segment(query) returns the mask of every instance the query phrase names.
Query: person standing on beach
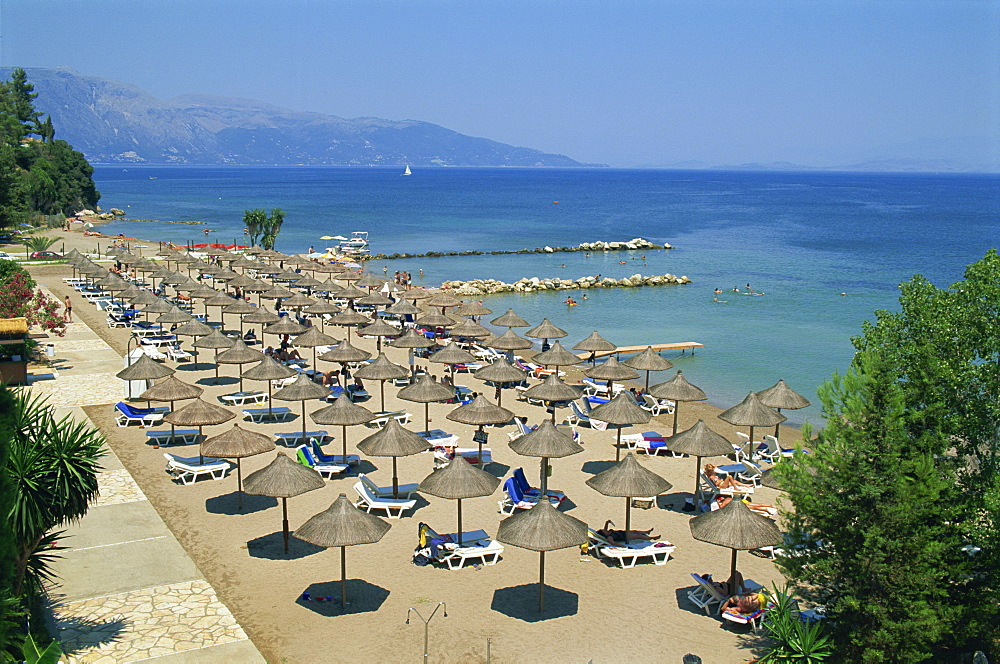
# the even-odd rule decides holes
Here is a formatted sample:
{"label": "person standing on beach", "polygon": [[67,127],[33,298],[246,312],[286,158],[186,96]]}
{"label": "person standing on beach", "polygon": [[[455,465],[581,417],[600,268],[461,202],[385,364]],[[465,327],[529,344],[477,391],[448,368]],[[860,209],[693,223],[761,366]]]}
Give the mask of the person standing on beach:
{"label": "person standing on beach", "polygon": [[70,299],[68,295],[64,299],[65,315],[66,320],[68,323],[72,323],[72,304]]}

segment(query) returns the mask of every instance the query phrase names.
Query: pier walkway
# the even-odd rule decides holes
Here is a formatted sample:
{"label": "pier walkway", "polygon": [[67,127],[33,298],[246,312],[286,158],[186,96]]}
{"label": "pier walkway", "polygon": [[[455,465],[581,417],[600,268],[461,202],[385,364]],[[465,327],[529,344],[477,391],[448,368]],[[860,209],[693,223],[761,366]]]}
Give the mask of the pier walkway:
{"label": "pier walkway", "polygon": [[[610,351],[600,351],[594,352],[593,357],[598,358],[613,355],[641,353],[648,347],[652,347],[655,352],[666,351],[681,351],[681,353],[691,350],[693,355],[695,349],[704,347],[704,344],[697,342],[678,342],[676,343],[651,344],[632,346],[622,346]],[[586,352],[577,355],[583,360],[589,360],[592,356],[590,352]]]}

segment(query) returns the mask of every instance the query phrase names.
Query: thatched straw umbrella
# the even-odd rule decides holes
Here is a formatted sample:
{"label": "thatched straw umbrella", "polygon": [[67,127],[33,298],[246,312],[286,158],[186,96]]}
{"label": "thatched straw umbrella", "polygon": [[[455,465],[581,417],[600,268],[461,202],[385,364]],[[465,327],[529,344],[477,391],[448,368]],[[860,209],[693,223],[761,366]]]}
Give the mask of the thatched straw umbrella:
{"label": "thatched straw umbrella", "polygon": [[[336,297],[340,299],[344,299],[352,301],[365,297],[368,293],[353,285],[350,284],[337,292]],[[347,274],[338,277],[338,279],[350,281],[351,274]],[[355,282],[361,279],[354,279]]]}
{"label": "thatched straw umbrella", "polygon": [[783,491],[784,490],[778,478],[773,475],[774,468],[770,468],[762,472],[759,480],[761,485],[770,488]]}
{"label": "thatched straw umbrella", "polygon": [[457,545],[462,547],[462,499],[492,495],[500,483],[500,479],[466,462],[459,456],[440,469],[435,470],[419,484],[418,491],[442,498],[457,500]]}
{"label": "thatched straw umbrella", "polygon": [[754,428],[758,426],[775,426],[786,420],[787,418],[761,403],[756,394],[751,390],[742,402],[719,414],[719,418],[735,426],[748,426],[751,445],[750,454],[750,461],[754,460],[754,450],[752,446],[754,438]]}
{"label": "thatched straw umbrella", "polygon": [[460,364],[474,363],[476,359],[472,354],[459,347],[455,342],[444,346],[429,356],[428,360],[435,363],[446,364],[449,366],[452,380],[452,384],[454,384],[455,365]]}
{"label": "thatched straw umbrella", "polygon": [[504,314],[492,320],[491,324],[500,327],[506,327],[510,328],[517,327],[530,327],[530,323],[516,314],[512,308],[509,308]]}
{"label": "thatched straw umbrella", "polygon": [[403,299],[400,299],[384,310],[387,313],[401,316],[421,314],[422,310],[421,309]]}
{"label": "thatched straw umbrella", "polygon": [[624,361],[623,364],[634,369],[646,372],[645,391],[649,392],[649,379],[651,371],[663,371],[672,368],[674,365],[653,350],[650,345],[643,352]]}
{"label": "thatched straw umbrella", "polygon": [[622,364],[615,357],[609,357],[605,362],[600,365],[596,365],[584,372],[585,375],[596,380],[606,380],[609,394],[613,393],[612,388],[614,382],[621,382],[638,378],[639,374],[632,369]]}
{"label": "thatched straw umbrella", "polygon": [[549,350],[538,353],[532,358],[534,362],[547,366],[555,366],[557,373],[560,366],[571,366],[582,362],[577,356],[564,349],[560,342],[556,341]]}
{"label": "thatched straw umbrella", "polygon": [[444,314],[433,310],[423,314],[415,320],[414,324],[430,328],[450,328],[455,327],[458,323],[453,319]]}
{"label": "thatched straw umbrella", "polygon": [[158,316],[156,322],[161,324],[172,324],[183,323],[194,319],[194,317],[190,314],[181,310],[175,306],[171,306],[170,310]]}
{"label": "thatched straw umbrella", "polygon": [[553,458],[559,458],[579,453],[583,451],[582,445],[573,440],[572,436],[559,430],[552,422],[546,419],[541,421],[536,429],[509,442],[509,447],[518,454],[525,456],[541,457],[540,468],[540,494],[544,496],[547,490],[548,468],[548,459]]}
{"label": "thatched straw umbrella", "polygon": [[464,338],[481,339],[489,337],[491,333],[488,329],[482,326],[471,319],[467,318],[462,322],[449,330],[449,333],[452,338]]}
{"label": "thatched straw umbrella", "polygon": [[707,398],[706,394],[701,389],[687,381],[679,369],[673,379],[657,384],[648,389],[648,393],[654,397],[671,400],[675,402],[674,408],[673,435],[677,435],[679,410],[680,403],[686,401],[701,401]]}
{"label": "thatched straw umbrella", "polygon": [[324,315],[333,315],[341,312],[340,308],[325,300],[321,300],[304,308],[302,312],[316,317],[319,323],[321,332],[324,329],[325,321]]}
{"label": "thatched straw umbrella", "polygon": [[428,374],[423,374],[417,382],[402,389],[396,394],[399,399],[425,404],[425,431],[429,432],[429,403],[444,401],[455,397],[455,389],[444,385],[436,381]]}
{"label": "thatched straw umbrella", "polygon": [[175,370],[155,362],[147,355],[144,352],[139,358],[117,373],[117,377],[128,382],[130,392],[128,396],[131,399],[131,381],[147,381],[165,377],[175,373]]}
{"label": "thatched straw umbrella", "polygon": [[358,330],[357,333],[359,336],[374,336],[377,340],[377,351],[381,353],[382,347],[382,341],[383,337],[397,337],[402,334],[402,330],[387,323],[379,317],[373,322]]}
{"label": "thatched straw umbrella", "polygon": [[483,344],[490,348],[498,350],[507,351],[524,350],[533,347],[533,343],[526,339],[515,334],[512,330],[508,329],[508,331],[499,336],[488,339]]}
{"label": "thatched straw umbrella", "polygon": [[313,367],[316,367],[316,348],[320,346],[332,346],[340,342],[338,340],[325,334],[315,327],[309,327],[306,331],[295,337],[291,342],[293,346],[313,349]]}
{"label": "thatched straw umbrella", "polygon": [[675,434],[668,439],[667,443],[671,451],[686,454],[696,457],[694,498],[696,507],[700,502],[698,488],[702,457],[717,456],[722,456],[730,454],[734,448],[726,438],[710,429],[704,421],[700,419],[695,425],[681,433]]}
{"label": "thatched straw umbrella", "polygon": [[628,545],[629,533],[631,527],[630,512],[632,499],[636,497],[656,496],[670,489],[672,485],[662,477],[642,466],[630,451],[619,463],[587,480],[585,484],[607,496],[626,498],[625,541]]}
{"label": "thatched straw umbrella", "polygon": [[192,345],[196,348],[207,348],[215,350],[214,368],[215,370],[215,382],[218,383],[219,375],[219,365],[218,363],[219,349],[228,349],[234,346],[235,340],[225,336],[219,329],[213,329],[213,331],[207,335],[202,336],[196,339]]}
{"label": "thatched straw umbrella", "polygon": [[393,458],[393,497],[398,498],[397,456],[407,456],[428,450],[430,446],[427,441],[415,433],[403,428],[394,418],[390,418],[385,426],[378,432],[362,440],[356,447],[368,456],[388,456]]}
{"label": "thatched straw umbrella", "polygon": [[328,361],[340,363],[343,369],[348,363],[361,362],[370,358],[371,354],[350,344],[349,340],[345,340],[340,342],[337,346],[319,355],[318,359]]}
{"label": "thatched straw umbrella", "polygon": [[436,342],[417,332],[414,328],[410,328],[404,334],[390,342],[390,346],[398,348],[408,348],[408,364],[415,373],[414,353],[414,349],[423,348],[431,348],[436,346]]}
{"label": "thatched straw umbrella", "polygon": [[282,521],[284,552],[288,554],[289,528],[287,509],[287,499],[325,486],[325,482],[316,470],[290,459],[283,451],[278,450],[275,459],[265,467],[250,474],[244,484],[244,491],[251,495],[260,495],[282,499]]}
{"label": "thatched straw umbrella", "polygon": [[241,428],[239,424],[234,424],[232,430],[210,438],[201,443],[201,454],[213,457],[232,459],[236,458],[238,485],[238,510],[242,510],[242,498],[243,490],[241,470],[241,458],[260,454],[274,450],[275,444],[271,436],[261,433],[249,431]]}
{"label": "thatched straw umbrella", "polygon": [[[530,387],[524,394],[525,398],[536,399],[551,403],[576,400],[582,393],[583,387],[567,385],[559,378],[558,373],[551,373],[542,383]],[[555,423],[555,409],[554,404],[551,408],[551,419]]]}
{"label": "thatched straw umbrella", "polygon": [[518,383],[524,381],[527,377],[527,373],[523,370],[514,366],[502,358],[498,358],[491,363],[476,370],[473,375],[477,378],[486,382],[492,382],[497,386],[496,397],[497,395],[498,405],[502,405],[502,388],[508,383]]}
{"label": "thatched straw umbrella", "polygon": [[[786,409],[797,410],[811,405],[811,402],[803,396],[792,390],[787,385],[782,378],[773,387],[757,392],[757,396],[764,405],[776,409],[779,415],[782,409]],[[775,425],[775,438],[779,438],[780,423]]]}
{"label": "thatched straw umbrella", "polygon": [[[234,340],[232,346],[228,349],[218,354],[215,359],[216,365],[221,364],[236,364],[240,365],[252,362],[260,362],[266,355],[260,351],[248,347],[242,339],[239,338]],[[239,375],[240,385],[240,391],[243,392],[243,374]]]}
{"label": "thatched straw umbrella", "polygon": [[461,306],[463,304],[462,300],[454,296],[444,292],[438,292],[427,299],[424,303],[427,306],[440,307],[443,314],[445,308]]}
{"label": "thatched straw umbrella", "polygon": [[351,326],[360,325],[365,325],[371,322],[369,318],[350,307],[333,316],[329,319],[329,323],[346,327],[348,332],[348,340],[350,340],[351,334]]}
{"label": "thatched straw umbrella", "polygon": [[[179,426],[197,426],[199,430],[199,440],[203,436],[203,425],[216,425],[224,423],[236,417],[236,413],[198,398],[183,407],[164,416],[164,421]],[[203,453],[199,453],[202,461],[203,461]]]}
{"label": "thatched straw umbrella", "polygon": [[623,392],[618,395],[608,402],[595,407],[588,416],[594,419],[616,425],[617,433],[616,446],[616,461],[620,460],[621,440],[621,429],[623,425],[644,424],[650,421],[651,413],[639,407],[631,396]]}
{"label": "thatched straw umbrella", "polygon": [[354,373],[357,378],[380,380],[381,410],[385,412],[384,389],[385,381],[395,379],[403,378],[409,376],[409,370],[402,366],[392,363],[384,353],[379,353],[378,357],[370,363],[360,368]]}
{"label": "thatched straw umbrella", "polygon": [[241,322],[241,331],[243,323],[258,324],[262,325],[260,336],[261,341],[263,344],[264,326],[278,322],[281,318],[276,314],[268,311],[262,307],[257,307],[255,311],[243,316]]}
{"label": "thatched straw umbrella", "polygon": [[[204,392],[203,388],[180,381],[176,376],[171,374],[142,393],[139,398],[149,401],[170,402],[170,411],[174,410],[175,401],[197,398]],[[175,425],[171,424],[171,440],[174,438]],[[159,448],[159,444],[154,444],[154,448]]]}
{"label": "thatched straw umbrella", "polygon": [[267,381],[268,391],[268,401],[269,417],[272,413],[272,385],[271,381],[287,378],[296,374],[295,371],[279,363],[269,356],[265,354],[260,363],[246,370],[241,373],[241,378],[246,378],[252,380],[260,380]]}
{"label": "thatched straw umbrella", "polygon": [[300,401],[302,409],[302,441],[306,441],[306,408],[305,401],[313,399],[323,399],[331,393],[327,388],[314,382],[305,374],[299,374],[295,381],[274,393],[273,398],[285,401]]}
{"label": "thatched straw umbrella", "polygon": [[692,535],[695,539],[732,549],[730,579],[736,574],[737,550],[752,550],[782,544],[783,538],[777,526],[771,519],[753,513],[742,500],[732,500],[723,508],[698,515],[692,518],[689,523]]}
{"label": "thatched straw umbrella", "polygon": [[588,540],[587,524],[582,521],[556,510],[548,500],[540,500],[530,509],[504,519],[500,522],[496,539],[502,543],[539,552],[539,612],[544,612],[544,590],[545,552],[585,544]]}
{"label": "thatched straw umbrella", "polygon": [[291,336],[301,334],[305,332],[307,328],[299,324],[288,316],[283,316],[279,321],[271,324],[263,328],[263,333],[277,335],[287,335]]}
{"label": "thatched straw umbrella", "polygon": [[591,353],[590,359],[592,364],[596,365],[596,352],[614,351],[618,346],[606,340],[595,330],[586,338],[572,347],[575,350],[587,351]]}
{"label": "thatched straw umbrella", "polygon": [[345,393],[335,399],[333,403],[314,412],[310,416],[314,422],[321,425],[342,425],[342,454],[346,464],[347,458],[347,448],[346,427],[367,423],[375,419],[375,415],[370,411],[362,406],[353,403]]}
{"label": "thatched straw umbrella", "polygon": [[347,605],[346,586],[346,546],[378,542],[392,526],[379,517],[357,510],[342,492],[334,503],[326,510],[312,517],[292,534],[296,537],[311,544],[328,548],[333,547],[341,547],[341,608],[345,610]]}
{"label": "thatched straw umbrella", "polygon": [[512,412],[498,405],[494,404],[482,394],[470,403],[459,406],[451,411],[446,417],[450,420],[466,424],[474,425],[478,427],[477,433],[474,437],[478,445],[478,458],[481,466],[483,441],[486,437],[482,432],[485,425],[501,425],[510,422],[513,418]]}
{"label": "thatched straw umbrella", "polygon": [[471,302],[463,304],[452,312],[455,315],[464,316],[466,317],[488,315],[494,312],[477,302]]}

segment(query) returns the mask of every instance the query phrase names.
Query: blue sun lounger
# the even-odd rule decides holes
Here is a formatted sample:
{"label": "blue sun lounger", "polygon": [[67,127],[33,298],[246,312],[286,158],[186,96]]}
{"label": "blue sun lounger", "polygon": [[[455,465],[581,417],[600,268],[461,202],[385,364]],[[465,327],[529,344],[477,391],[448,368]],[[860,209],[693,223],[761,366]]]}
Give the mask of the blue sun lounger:
{"label": "blue sun lounger", "polygon": [[267,420],[281,421],[285,421],[293,416],[293,414],[290,408],[282,406],[283,407],[248,409],[244,409],[243,414],[252,421],[256,423],[260,423]]}

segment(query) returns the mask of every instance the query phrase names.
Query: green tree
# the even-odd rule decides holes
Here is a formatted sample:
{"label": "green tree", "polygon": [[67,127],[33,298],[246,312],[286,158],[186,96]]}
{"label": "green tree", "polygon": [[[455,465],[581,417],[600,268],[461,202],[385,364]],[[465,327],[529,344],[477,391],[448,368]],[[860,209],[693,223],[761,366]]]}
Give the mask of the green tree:
{"label": "green tree", "polygon": [[276,239],[284,222],[284,214],[281,209],[276,208],[271,210],[270,214],[265,221],[263,225],[263,235],[261,241],[261,245],[266,249],[273,250]]}
{"label": "green tree", "polygon": [[32,235],[30,236],[20,238],[19,242],[26,247],[27,250],[32,252],[39,251],[44,251],[48,249],[54,244],[60,240],[56,237]]}
{"label": "green tree", "polygon": [[4,472],[13,486],[13,503],[7,516],[15,549],[12,590],[17,595],[35,595],[41,590],[43,582],[52,578],[50,564],[57,549],[56,542],[60,534],[55,529],[82,517],[97,494],[97,473],[102,455],[103,436],[87,423],[74,421],[69,415],[57,420],[53,409],[44,398],[19,389],[14,395],[11,424],[12,438]]}
{"label": "green tree", "polygon": [[918,275],[902,286],[899,313],[881,312],[854,342],[858,351],[846,377],[835,376],[820,392],[828,425],[808,447],[813,451],[777,468],[795,510],[787,516],[795,554],[780,560],[789,577],[809,585],[818,601],[827,604],[839,657],[846,661],[922,661],[932,657],[955,658],[954,652],[996,644],[1000,566],[997,527],[1000,502],[997,463],[1000,394],[1000,258],[992,249],[982,260],[968,267],[964,280],[947,289],[937,288]]}
{"label": "green tree", "polygon": [[264,231],[264,226],[267,220],[266,210],[260,209],[245,210],[243,222],[252,246],[256,246]]}

